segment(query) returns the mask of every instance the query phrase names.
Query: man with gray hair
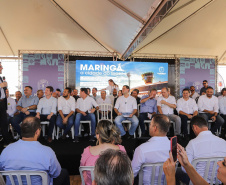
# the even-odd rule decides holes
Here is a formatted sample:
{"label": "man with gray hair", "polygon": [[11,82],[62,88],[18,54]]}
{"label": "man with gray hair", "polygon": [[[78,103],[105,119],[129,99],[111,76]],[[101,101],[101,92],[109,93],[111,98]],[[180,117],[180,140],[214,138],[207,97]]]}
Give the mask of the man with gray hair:
{"label": "man with gray hair", "polygon": [[126,153],[122,151],[118,150],[109,149],[105,151],[104,151],[97,160],[96,163],[94,171],[94,180],[91,185],[131,185],[133,184],[133,180],[134,178],[130,160]]}
{"label": "man with gray hair", "polygon": [[180,136],[181,132],[181,118],[178,116],[174,114],[174,108],[175,110],[177,106],[176,104],[176,100],[174,96],[170,95],[169,89],[165,87],[161,89],[162,96],[158,98],[157,103],[158,112],[161,114],[167,115],[171,121],[175,122],[175,129],[174,131],[175,135]]}

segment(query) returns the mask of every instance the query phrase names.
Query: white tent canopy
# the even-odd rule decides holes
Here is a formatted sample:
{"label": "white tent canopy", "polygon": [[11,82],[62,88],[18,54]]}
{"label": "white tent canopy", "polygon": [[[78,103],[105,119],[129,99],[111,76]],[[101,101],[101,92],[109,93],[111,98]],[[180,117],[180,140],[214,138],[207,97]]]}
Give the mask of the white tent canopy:
{"label": "white tent canopy", "polygon": [[[127,51],[131,43],[136,40],[139,33],[145,26],[147,22],[155,12],[164,0],[89,0],[8,0],[1,0],[0,5],[0,56],[18,56],[18,50],[63,50],[86,51],[116,52],[121,56]],[[183,55],[188,56],[193,55],[216,56],[219,58],[221,63],[225,62],[224,57],[225,49],[224,44],[226,40],[223,35],[226,27],[223,19],[226,15],[224,8],[226,5],[226,0],[180,0],[168,13],[161,21],[132,52],[132,55],[145,53]]]}

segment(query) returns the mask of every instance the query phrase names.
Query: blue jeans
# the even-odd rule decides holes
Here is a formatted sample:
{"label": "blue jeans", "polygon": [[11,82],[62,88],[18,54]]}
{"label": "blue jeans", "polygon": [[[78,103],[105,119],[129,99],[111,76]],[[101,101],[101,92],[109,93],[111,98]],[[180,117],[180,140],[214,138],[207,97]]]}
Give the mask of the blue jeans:
{"label": "blue jeans", "polygon": [[79,133],[79,131],[80,121],[84,121],[91,120],[91,136],[94,136],[95,134],[96,122],[95,115],[94,113],[90,113],[85,116],[80,113],[77,113],[75,120],[75,129],[74,127],[75,131],[75,137],[77,137]]}
{"label": "blue jeans", "polygon": [[35,117],[36,113],[34,112],[30,112],[30,114],[28,115],[24,114],[26,113],[21,112],[20,113],[11,119],[11,124],[15,130],[16,130],[19,135],[21,135],[21,131],[20,124],[25,118],[30,116]]}
{"label": "blue jeans", "polygon": [[[74,115],[71,115],[68,119],[67,125],[63,124],[63,121],[61,115],[60,117],[60,113],[57,117],[56,122],[56,124],[59,128],[64,129],[64,135],[67,135],[69,131],[70,131],[72,126],[73,126],[74,119]],[[64,114],[64,118],[65,117],[69,114]]]}
{"label": "blue jeans", "polygon": [[132,118],[127,117],[123,117],[121,114],[121,116],[117,116],[114,121],[116,125],[119,129],[121,133],[121,136],[124,136],[126,133],[122,125],[122,121],[127,120],[131,121],[132,125],[131,123],[131,129],[130,127],[129,133],[130,135],[134,135],[134,133],[137,127],[139,122],[137,117],[136,117],[134,114]]}

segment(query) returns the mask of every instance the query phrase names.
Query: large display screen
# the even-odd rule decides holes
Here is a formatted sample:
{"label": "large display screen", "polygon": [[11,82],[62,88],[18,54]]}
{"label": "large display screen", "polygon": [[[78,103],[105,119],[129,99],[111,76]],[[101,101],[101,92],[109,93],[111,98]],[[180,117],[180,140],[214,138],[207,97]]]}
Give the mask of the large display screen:
{"label": "large display screen", "polygon": [[80,60],[76,60],[76,78],[75,80],[76,84],[76,88],[79,89],[83,87],[87,87],[91,88],[95,87],[99,90],[103,89],[109,86],[108,81],[111,78],[119,87],[121,90],[123,85],[129,85],[131,90],[135,89],[135,88],[140,90],[140,93],[147,93],[147,91],[153,88],[160,89],[167,86],[168,82],[168,63],[148,62],[135,62],[113,61],[100,61]]}

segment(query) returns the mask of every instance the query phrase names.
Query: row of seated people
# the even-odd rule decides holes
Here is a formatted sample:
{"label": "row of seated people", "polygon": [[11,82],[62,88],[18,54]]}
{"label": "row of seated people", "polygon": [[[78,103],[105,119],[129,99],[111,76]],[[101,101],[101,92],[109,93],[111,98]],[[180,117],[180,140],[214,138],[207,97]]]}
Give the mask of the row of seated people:
{"label": "row of seated people", "polygon": [[[175,97],[169,94],[168,88],[164,88],[161,90],[162,96],[156,98],[157,91],[154,89],[150,91],[149,95],[143,96],[141,99],[139,121],[137,117],[137,102],[135,98],[129,95],[130,87],[125,85],[122,89],[122,96],[118,97],[113,110],[116,112],[117,116],[114,121],[116,125],[119,129],[123,138],[131,138],[136,130],[139,124],[140,124],[142,135],[147,135],[147,131],[145,129],[144,120],[151,119],[152,116],[157,113],[164,114],[168,116],[170,120],[175,122],[175,135],[180,135],[182,126],[182,133],[186,138],[188,133],[187,128],[187,120],[198,114],[197,112],[207,120],[211,119],[216,123],[212,125],[211,130],[214,133],[222,126],[226,117],[225,114],[225,105],[224,99],[218,103],[218,99],[213,94],[213,87],[208,87],[206,91],[206,95],[202,95],[199,99],[198,104],[191,98],[189,98],[190,93],[188,88],[183,90],[183,97],[176,102]],[[26,86],[24,90],[25,97],[24,95],[17,103],[17,110],[21,112],[10,120],[12,125],[20,135],[20,127],[19,125],[26,116],[36,116],[42,121],[50,121],[48,136],[48,141],[52,142],[52,134],[55,123],[59,127],[65,130],[63,137],[64,139],[74,124],[75,126],[75,142],[78,142],[78,132],[81,120],[91,120],[91,140],[94,140],[96,120],[94,112],[98,109],[100,104],[107,103],[106,92],[104,91],[101,92],[102,96],[96,101],[88,95],[87,88],[81,88],[80,95],[76,102],[74,98],[71,95],[71,88],[66,88],[63,93],[63,96],[58,98],[58,104],[56,98],[52,97],[53,88],[50,86],[47,87],[45,93],[45,97],[39,100],[37,96],[31,96],[32,92],[32,87]],[[127,134],[121,122],[125,120],[131,121],[131,128]],[[174,109],[177,109],[179,116],[174,114]],[[77,114],[75,119],[74,113],[76,109]],[[221,117],[218,113],[220,106]],[[56,115],[58,106],[58,116]]]}
{"label": "row of seated people", "polygon": [[[167,180],[167,184],[175,184],[175,164],[170,153],[170,159],[169,161],[170,141],[166,135],[170,127],[170,120],[166,115],[160,114],[156,114],[151,121],[149,128],[149,131],[151,138],[146,142],[137,147],[134,154],[131,163],[128,159],[125,148],[121,144],[120,130],[111,122],[107,120],[101,120],[97,125],[96,131],[97,145],[86,147],[82,155],[80,163],[81,166],[93,166],[98,163],[103,152],[107,152],[110,148],[113,151],[109,152],[113,154],[119,153],[124,156],[123,161],[120,161],[121,165],[128,165],[123,167],[122,174],[110,174],[113,178],[117,175],[118,179],[111,179],[112,182],[119,182],[125,174],[130,169],[130,182],[125,184],[136,184],[133,178],[137,176],[143,164],[148,163],[155,163],[166,162],[164,165],[164,172],[166,172]],[[52,149],[46,146],[41,145],[37,140],[41,132],[40,120],[35,117],[26,117],[21,125],[22,135],[22,139],[6,147],[1,154],[0,159],[0,170],[25,170],[46,171],[48,174],[50,184],[68,184],[68,175],[66,171],[61,169],[61,167]],[[190,179],[189,176],[194,180],[189,169],[190,168],[189,163],[191,163],[193,159],[201,158],[222,157],[226,157],[226,141],[212,134],[208,129],[208,125],[205,119],[200,116],[194,116],[191,121],[192,128],[197,137],[189,142],[186,148],[186,154],[184,149],[178,144],[178,158],[183,168],[177,168],[176,175],[177,185],[181,182],[188,184]],[[151,167],[147,167],[144,169],[143,184],[151,184],[152,178],[152,171]],[[226,182],[225,176],[226,172],[225,161],[218,163],[220,167],[217,176],[222,182]],[[92,185],[91,174],[87,172],[83,173],[86,185]],[[196,168],[197,172],[196,173],[203,177],[204,173],[205,164],[201,163]],[[109,156],[102,159],[103,165],[107,168]],[[159,174],[156,170],[154,184],[157,184]],[[33,179],[38,185],[40,180],[41,179]],[[163,185],[164,176],[161,176],[162,182]],[[95,180],[99,181],[100,180],[97,176]],[[112,169],[103,168],[107,171]],[[101,184],[108,184],[105,178],[106,182]],[[117,173],[116,171],[112,171],[112,173]],[[166,168],[171,165],[170,169]],[[171,173],[173,177],[169,177]],[[174,165],[174,170],[171,169]],[[103,175],[101,180],[104,180]],[[210,169],[214,167],[211,165]],[[188,174],[185,172],[189,170]],[[172,182],[169,180],[174,179]],[[206,183],[210,183],[208,180]]]}

